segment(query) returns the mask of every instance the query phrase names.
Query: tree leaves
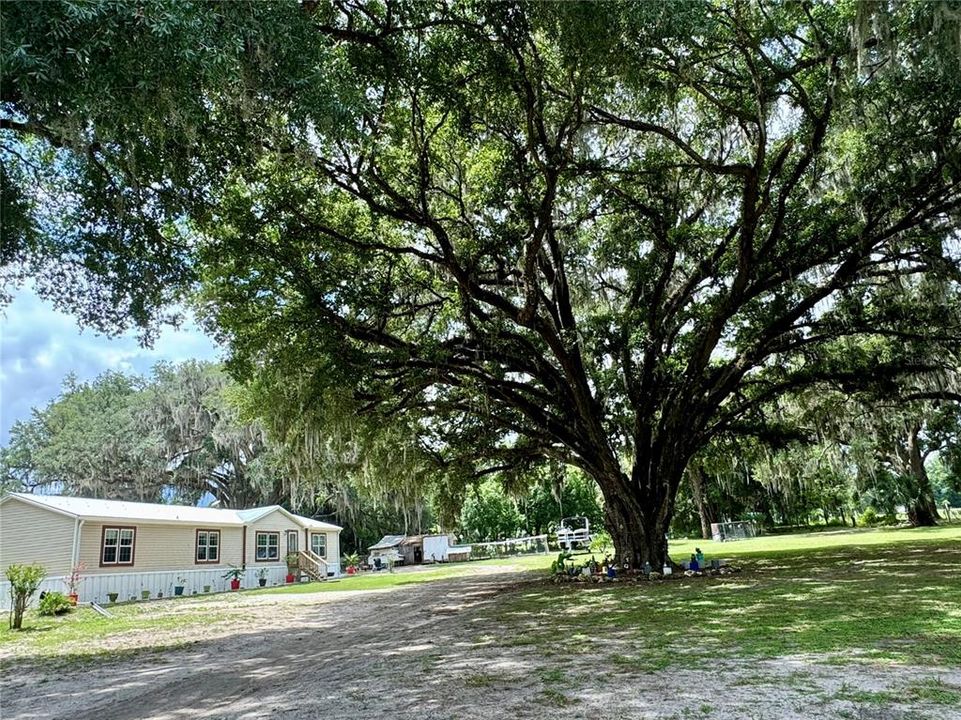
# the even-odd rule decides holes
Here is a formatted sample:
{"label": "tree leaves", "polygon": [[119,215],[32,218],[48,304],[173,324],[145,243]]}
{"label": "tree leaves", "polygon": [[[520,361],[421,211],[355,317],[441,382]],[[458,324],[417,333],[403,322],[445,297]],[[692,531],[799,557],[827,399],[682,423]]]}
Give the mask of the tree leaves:
{"label": "tree leaves", "polygon": [[[76,165],[55,168],[81,203],[63,246],[75,252],[85,272],[67,277],[66,294],[46,288],[102,327],[128,318],[145,325],[170,298],[196,290],[210,326],[233,348],[235,369],[296,364],[352,389],[353,401],[415,424],[427,422],[444,455],[479,469],[541,456],[576,464],[597,479],[608,496],[630,496],[664,520],[688,459],[719,433],[754,424],[756,408],[786,391],[833,376],[846,338],[916,334],[954,348],[956,336],[908,291],[920,275],[956,284],[959,259],[950,242],[958,221],[961,82],[942,42],[954,22],[939,4],[903,3],[891,6],[856,4],[692,3],[671,10],[649,3],[599,5],[415,4],[389,2],[373,6],[317,5],[312,11],[276,4],[152,6],[139,15],[125,2],[99,8],[45,4],[31,17],[4,7],[4,53],[16,67],[4,132],[61,148]],[[917,362],[885,364],[892,385],[918,370]],[[47,269],[65,254],[44,243],[37,252]],[[80,293],[84,280],[106,292]]]}

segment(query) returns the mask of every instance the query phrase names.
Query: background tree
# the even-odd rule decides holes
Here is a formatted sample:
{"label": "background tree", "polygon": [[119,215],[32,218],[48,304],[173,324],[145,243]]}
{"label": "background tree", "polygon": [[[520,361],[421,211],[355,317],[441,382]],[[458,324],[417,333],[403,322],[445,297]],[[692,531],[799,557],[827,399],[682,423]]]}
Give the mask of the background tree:
{"label": "background tree", "polygon": [[[825,378],[899,377],[942,369],[932,354],[916,360],[913,345],[935,338],[955,347],[957,322],[937,304],[903,292],[903,278],[956,284],[961,129],[957,18],[944,3],[807,3],[569,4],[408,4],[389,1],[377,6],[340,4],[4,4],[4,172],[15,182],[39,167],[59,205],[18,184],[14,270],[41,273],[43,291],[98,325],[148,324],[177,290],[202,285],[202,304],[212,328],[232,347],[236,367],[268,367],[293,354],[372,410],[429,427],[450,467],[476,466],[473,475],[546,457],[579,467],[598,483],[618,556],[634,565],[667,561],[665,536],[688,461],[717,435],[753,430],[757,408],[782,394]],[[845,337],[898,337],[906,349],[901,355],[853,354],[829,363]],[[103,293],[78,293],[90,281]]]}
{"label": "background tree", "polygon": [[516,503],[504,492],[502,487],[494,480],[488,479],[471,489],[464,502],[460,520],[460,527],[465,541],[472,542],[491,541],[522,536],[525,520]]}
{"label": "background tree", "polygon": [[823,392],[812,402],[808,412],[820,415],[819,432],[823,454],[833,453],[837,459],[835,464],[846,461],[854,464],[862,485],[869,479],[873,481],[878,472],[886,472],[896,480],[898,501],[905,505],[909,521],[914,525],[934,525],[939,517],[932,484],[926,467],[930,458],[942,452],[952,453],[961,436],[961,403],[941,400],[913,400],[895,397],[880,398],[875,396],[842,396],[827,394]]}
{"label": "background tree", "polygon": [[61,395],[45,408],[35,409],[30,421],[18,421],[11,429],[9,446],[2,451],[3,474],[15,489],[46,487],[67,494],[146,501],[160,501],[165,484],[164,470],[167,461],[156,437],[143,432],[138,420],[138,400],[145,384],[143,378],[117,373],[106,373],[90,383],[81,383],[71,376],[67,378]]}
{"label": "background tree", "polygon": [[603,503],[595,482],[575,468],[566,468],[559,475],[555,467],[548,465],[541,468],[534,476],[531,484],[519,497],[525,520],[525,532],[530,535],[549,534],[555,531],[563,517],[584,516],[590,521],[592,531],[599,531],[604,527]]}
{"label": "background tree", "polygon": [[[345,526],[345,549],[364,549],[386,533],[428,531],[434,525],[431,477],[419,464],[404,461],[404,452],[415,452],[412,445],[401,445],[397,430],[381,427],[377,433],[366,423],[335,415],[329,405],[325,414],[286,404],[296,393],[283,394],[254,383],[243,386],[231,380],[217,364],[190,361],[179,365],[159,364],[148,378],[109,372],[86,384],[67,377],[62,394],[34,412],[31,419],[14,424],[9,445],[0,450],[0,476],[6,490],[51,492],[92,497],[160,502],[209,503],[238,508],[278,503],[296,511],[332,520]],[[446,526],[453,529],[460,506],[442,506],[455,516]]]}
{"label": "background tree", "polygon": [[137,412],[139,431],[156,439],[165,459],[165,482],[174,487],[184,500],[195,502],[208,492],[221,506],[242,508],[261,503],[278,504],[286,499],[281,475],[251,474],[251,467],[265,450],[264,428],[257,421],[243,422],[236,408],[234,396],[241,390],[217,364],[189,361],[178,365],[160,364],[154,368],[151,379],[139,397]]}

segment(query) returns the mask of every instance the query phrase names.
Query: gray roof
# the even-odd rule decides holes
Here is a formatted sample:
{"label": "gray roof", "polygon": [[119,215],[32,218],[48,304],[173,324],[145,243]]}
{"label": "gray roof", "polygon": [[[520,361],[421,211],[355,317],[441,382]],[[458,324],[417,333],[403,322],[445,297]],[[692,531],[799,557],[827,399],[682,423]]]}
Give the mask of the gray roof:
{"label": "gray roof", "polygon": [[394,547],[395,547],[403,542],[407,536],[403,535],[386,535],[374,545],[368,547],[368,550],[388,549]]}

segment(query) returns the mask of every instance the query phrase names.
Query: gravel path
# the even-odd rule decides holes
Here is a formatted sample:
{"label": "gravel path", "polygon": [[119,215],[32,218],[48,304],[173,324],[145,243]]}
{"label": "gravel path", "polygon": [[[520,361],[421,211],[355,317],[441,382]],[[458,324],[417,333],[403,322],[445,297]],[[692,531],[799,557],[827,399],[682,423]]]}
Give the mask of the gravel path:
{"label": "gravel path", "polygon": [[[61,718],[73,720],[172,720],[180,718],[390,718],[394,720],[520,718],[857,718],[877,720],[961,719],[958,707],[887,706],[838,698],[838,689],[855,688],[863,694],[892,688],[913,678],[934,678],[961,687],[961,669],[836,667],[799,657],[751,664],[721,663],[711,671],[667,671],[636,675],[600,664],[590,653],[563,661],[563,682],[557,682],[557,661],[530,647],[478,641],[479,637],[499,634],[479,612],[526,578],[492,567],[471,576],[380,591],[230,597],[234,622],[191,631],[190,646],[158,653],[133,653],[119,647],[123,660],[95,661],[62,671],[40,673],[14,667],[3,677],[0,716],[6,720]],[[751,682],[760,673],[786,679],[782,688],[760,688]],[[170,641],[165,631],[149,640],[133,637],[131,643],[162,645]],[[790,680],[803,672],[803,688]]]}

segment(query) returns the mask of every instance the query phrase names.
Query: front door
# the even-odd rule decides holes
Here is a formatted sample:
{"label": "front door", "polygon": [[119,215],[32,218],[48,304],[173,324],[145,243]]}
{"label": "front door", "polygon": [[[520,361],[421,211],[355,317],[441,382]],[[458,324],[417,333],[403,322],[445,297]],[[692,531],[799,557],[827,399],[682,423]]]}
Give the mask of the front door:
{"label": "front door", "polygon": [[299,533],[296,531],[287,531],[287,550],[288,554],[295,553],[295,554],[299,552],[298,543]]}

